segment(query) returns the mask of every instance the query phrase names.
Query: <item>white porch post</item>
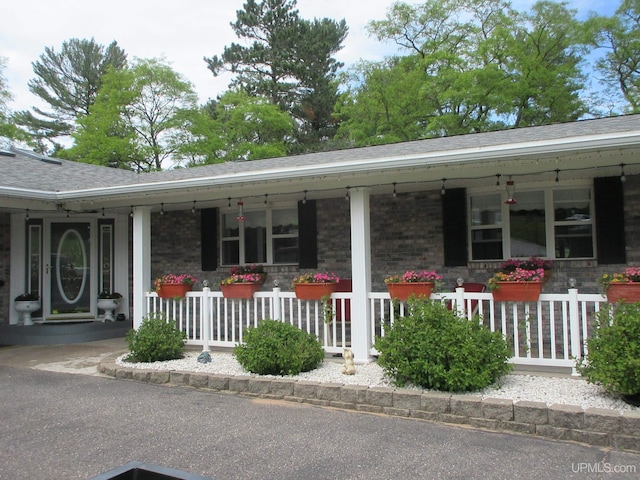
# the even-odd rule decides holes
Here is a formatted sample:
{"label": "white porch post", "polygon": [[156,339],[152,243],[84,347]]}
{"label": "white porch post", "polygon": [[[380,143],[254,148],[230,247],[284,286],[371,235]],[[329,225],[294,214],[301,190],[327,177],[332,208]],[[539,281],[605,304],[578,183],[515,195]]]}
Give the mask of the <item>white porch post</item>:
{"label": "white porch post", "polygon": [[369,351],[371,346],[371,317],[370,306],[367,295],[371,288],[371,258],[370,235],[370,195],[368,189],[362,188],[354,188],[349,190],[350,198],[351,224],[351,238],[352,288],[353,298],[351,302],[351,344],[355,363],[368,363],[370,359]]}
{"label": "white porch post", "polygon": [[136,329],[141,325],[143,317],[146,315],[145,300],[144,293],[150,289],[151,285],[151,274],[150,270],[151,260],[151,236],[150,207],[137,207],[134,209],[133,224],[133,328]]}
{"label": "white porch post", "polygon": [[[580,313],[578,298],[578,289],[574,288],[568,288],[569,302],[568,300],[569,308],[569,318],[570,340],[570,352],[572,357],[579,359],[582,357],[581,328],[580,327]],[[572,369],[572,375],[577,376],[579,375],[575,366]]]}
{"label": "white porch post", "polygon": [[[17,325],[19,321],[19,314],[14,307],[14,298],[19,295],[26,293],[24,290],[26,283],[26,274],[25,269],[27,252],[25,247],[26,243],[24,238],[25,226],[24,214],[12,214],[10,218],[10,250],[11,254],[10,259],[10,285],[6,285],[5,288],[9,288],[10,296],[9,325]],[[39,292],[42,301],[43,292]]]}

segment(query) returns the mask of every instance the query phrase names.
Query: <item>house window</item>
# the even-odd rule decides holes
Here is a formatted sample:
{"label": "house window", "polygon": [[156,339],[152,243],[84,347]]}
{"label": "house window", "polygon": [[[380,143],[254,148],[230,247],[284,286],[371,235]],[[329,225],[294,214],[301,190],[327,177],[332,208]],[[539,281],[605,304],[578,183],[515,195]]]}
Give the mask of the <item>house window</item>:
{"label": "house window", "polygon": [[547,257],[545,209],[545,191],[526,191],[518,193],[517,203],[508,206],[509,214],[509,240],[510,252],[509,256],[517,258],[523,257],[538,256]]}
{"label": "house window", "polygon": [[35,294],[41,297],[42,271],[43,262],[42,249],[42,235],[43,233],[42,220],[30,220],[27,224],[27,269],[28,273],[27,278],[26,292]]}
{"label": "house window", "polygon": [[222,264],[227,265],[238,265],[250,263],[273,264],[294,264],[298,262],[298,219],[297,208],[278,208],[258,210],[245,210],[246,219],[239,223],[234,212],[223,213],[221,222],[222,228]]}
{"label": "house window", "polygon": [[495,260],[536,256],[558,259],[563,258],[594,258],[594,229],[592,211],[592,196],[590,187],[575,187],[562,189],[543,189],[516,192],[517,204],[505,205],[505,195],[500,193],[473,194],[469,197],[471,260]]}
{"label": "house window", "polygon": [[471,214],[471,243],[472,259],[503,259],[503,240],[502,219],[503,211],[501,197],[500,193],[486,195],[477,195],[471,197],[471,206],[470,210]]}
{"label": "house window", "polygon": [[114,226],[112,220],[101,220],[98,225],[99,229],[99,256],[100,260],[99,265],[99,292],[114,292],[114,272],[113,268],[114,252]]}
{"label": "house window", "polygon": [[591,191],[588,187],[583,189],[561,190],[553,192],[555,254],[555,258],[590,258],[594,257],[593,235],[594,227],[592,218]]}

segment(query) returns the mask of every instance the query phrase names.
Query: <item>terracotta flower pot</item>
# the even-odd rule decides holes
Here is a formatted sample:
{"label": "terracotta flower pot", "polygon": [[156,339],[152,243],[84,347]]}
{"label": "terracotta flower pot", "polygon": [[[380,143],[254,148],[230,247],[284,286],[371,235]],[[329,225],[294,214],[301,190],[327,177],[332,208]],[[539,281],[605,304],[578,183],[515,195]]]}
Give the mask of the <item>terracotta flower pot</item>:
{"label": "terracotta flower pot", "polygon": [[619,301],[624,301],[630,303],[640,302],[640,282],[634,282],[622,283],[615,282],[610,284],[606,292],[608,303],[615,303]]}
{"label": "terracotta flower pot", "polygon": [[248,299],[252,298],[254,293],[260,290],[262,283],[260,282],[251,283],[250,281],[246,283],[235,283],[227,285],[221,285],[221,290],[225,298],[229,298]]}
{"label": "terracotta flower pot", "polygon": [[405,283],[401,282],[386,283],[391,299],[405,301],[413,294],[416,298],[423,297],[429,298],[434,289],[435,283],[433,282],[409,282]]}
{"label": "terracotta flower pot", "polygon": [[516,281],[497,281],[498,288],[492,291],[494,301],[533,302],[538,300],[544,283],[540,281],[514,282]]}
{"label": "terracotta flower pot", "polygon": [[178,284],[164,283],[157,291],[158,296],[161,298],[181,298],[185,297],[186,293],[192,290],[192,285],[186,284]]}
{"label": "terracotta flower pot", "polygon": [[298,283],[294,284],[294,288],[297,299],[310,300],[319,300],[328,295],[336,291],[337,287],[337,282],[329,282],[327,283]]}

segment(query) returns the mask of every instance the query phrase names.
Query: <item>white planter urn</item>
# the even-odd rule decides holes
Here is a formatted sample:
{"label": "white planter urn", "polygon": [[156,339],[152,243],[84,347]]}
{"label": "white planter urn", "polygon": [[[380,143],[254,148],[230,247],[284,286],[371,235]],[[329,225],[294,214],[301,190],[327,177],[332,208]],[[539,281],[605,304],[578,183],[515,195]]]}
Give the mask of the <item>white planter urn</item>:
{"label": "white planter urn", "polygon": [[23,325],[28,326],[34,325],[31,317],[31,313],[40,309],[40,300],[27,300],[25,301],[15,301],[15,308],[17,312],[19,312]]}
{"label": "white planter urn", "polygon": [[105,312],[104,316],[103,321],[115,321],[114,315],[114,311],[119,307],[120,299],[100,298],[97,302],[97,307]]}

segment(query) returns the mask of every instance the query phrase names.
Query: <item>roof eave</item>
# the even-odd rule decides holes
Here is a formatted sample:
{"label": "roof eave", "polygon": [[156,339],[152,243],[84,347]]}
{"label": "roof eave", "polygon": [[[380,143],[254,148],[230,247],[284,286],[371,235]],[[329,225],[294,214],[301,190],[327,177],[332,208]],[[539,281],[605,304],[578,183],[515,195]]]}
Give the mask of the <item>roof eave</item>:
{"label": "roof eave", "polygon": [[[464,163],[471,163],[515,157],[523,157],[535,155],[559,154],[597,149],[618,148],[640,145],[640,131],[612,134],[572,137],[549,141],[540,141],[487,147],[483,146],[452,151],[441,151],[410,155],[387,157],[357,162],[349,161],[295,167],[296,179],[322,176],[328,177],[388,170],[409,169],[423,166],[427,163],[431,166],[448,166]],[[163,192],[188,188],[197,188],[222,186],[229,187],[257,182],[279,181],[291,178],[292,169],[288,167],[267,170],[175,180],[85,189],[56,193],[57,200],[74,200],[96,196],[125,195],[136,195]]]}
{"label": "roof eave", "polygon": [[[617,133],[567,137],[549,141],[538,141],[486,146],[395,156],[390,156],[368,160],[335,162],[295,167],[295,180],[300,181],[313,177],[338,177],[390,170],[412,169],[426,166],[449,166],[463,164],[470,164],[494,160],[498,162],[505,159],[540,155],[561,154],[591,150],[621,148],[640,145],[640,131],[628,131]],[[274,182],[291,179],[292,167],[280,167],[271,169],[166,181],[139,183],[63,191],[47,191],[10,187],[0,187],[0,196],[35,201],[54,203],[102,198],[151,196],[155,194],[183,189],[193,189],[223,187],[232,188],[259,182]]]}

